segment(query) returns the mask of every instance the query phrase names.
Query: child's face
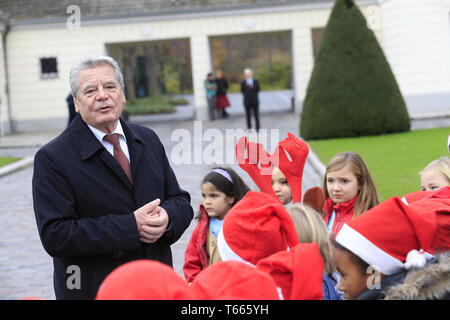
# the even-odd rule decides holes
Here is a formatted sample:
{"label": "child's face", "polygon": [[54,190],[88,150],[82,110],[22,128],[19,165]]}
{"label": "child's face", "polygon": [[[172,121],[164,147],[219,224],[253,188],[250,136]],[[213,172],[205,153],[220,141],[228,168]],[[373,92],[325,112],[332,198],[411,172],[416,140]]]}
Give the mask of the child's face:
{"label": "child's face", "polygon": [[292,199],[292,195],[290,187],[286,178],[282,172],[278,167],[274,167],[272,174],[272,186],[274,191],[276,195],[283,204],[284,205],[290,203]]}
{"label": "child's face", "polygon": [[351,200],[358,194],[359,190],[359,186],[357,178],[349,165],[347,165],[341,169],[333,171],[327,173],[327,190],[329,195],[333,202],[337,204],[347,202]]}
{"label": "child's face", "polygon": [[234,197],[229,197],[224,193],[220,191],[210,182],[207,182],[201,185],[202,201],[203,206],[206,210],[209,217],[215,217],[219,219],[223,219],[228,211],[230,210],[234,202]]}
{"label": "child's face", "polygon": [[338,249],[333,247],[333,256],[334,262],[336,266],[337,271],[341,274],[341,278],[337,289],[344,292],[344,299],[348,299],[353,300],[357,298],[363,291],[367,290],[367,281],[370,275],[361,272],[360,267],[353,262],[350,257],[348,252]]}
{"label": "child's face", "polygon": [[436,190],[442,187],[450,186],[449,182],[443,174],[437,170],[428,170],[424,172],[423,173],[421,177],[421,190],[424,191],[431,191]]}

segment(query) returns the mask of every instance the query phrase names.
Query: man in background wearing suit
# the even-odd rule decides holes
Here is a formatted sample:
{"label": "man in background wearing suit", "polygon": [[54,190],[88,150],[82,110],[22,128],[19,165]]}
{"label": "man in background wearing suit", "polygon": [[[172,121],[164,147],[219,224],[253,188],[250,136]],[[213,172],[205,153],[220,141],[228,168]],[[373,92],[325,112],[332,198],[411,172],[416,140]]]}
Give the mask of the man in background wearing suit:
{"label": "man in background wearing suit", "polygon": [[117,63],[109,56],[91,56],[79,60],[71,69],[70,82],[76,110],[78,114],[67,129],[38,151],[35,157],[32,185],[35,216],[41,241],[48,254],[53,257],[55,295],[57,299],[93,299],[106,276],[117,267],[132,260],[145,259],[157,260],[172,266],[171,244],[178,240],[189,225],[193,216],[189,193],[181,189],[166,156],[163,145],[152,129],[119,120],[125,102],[123,76]]}
{"label": "man in background wearing suit", "polygon": [[259,131],[260,127],[259,110],[259,101],[258,94],[260,89],[258,80],[254,79],[253,76],[252,70],[247,67],[244,71],[244,75],[245,79],[241,83],[241,91],[244,97],[244,104],[245,108],[247,125],[248,129],[251,129],[252,125],[251,124],[251,113],[253,113],[255,118],[256,126],[256,131]]}

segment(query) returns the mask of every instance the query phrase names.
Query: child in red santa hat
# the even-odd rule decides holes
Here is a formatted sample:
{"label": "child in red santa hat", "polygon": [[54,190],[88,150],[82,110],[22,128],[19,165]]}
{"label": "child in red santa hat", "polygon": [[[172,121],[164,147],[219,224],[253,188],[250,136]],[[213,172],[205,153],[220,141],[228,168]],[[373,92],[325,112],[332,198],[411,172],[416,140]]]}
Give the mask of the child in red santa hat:
{"label": "child in red santa hat", "polygon": [[221,261],[214,264],[201,271],[192,283],[190,288],[196,299],[203,300],[280,300],[279,291],[275,282],[268,274],[254,267],[244,263],[230,260],[231,261]]}
{"label": "child in red santa hat", "polygon": [[194,297],[184,279],[168,266],[157,261],[147,260],[136,260],[120,266],[111,272],[103,281],[97,293],[96,300],[192,300]]}
{"label": "child in red santa hat", "polygon": [[219,233],[218,240],[218,247],[220,256],[222,261],[231,260],[237,260],[255,266],[258,261],[280,251],[286,251],[299,243],[294,224],[289,214],[279,200],[262,192],[251,191],[229,211],[224,220],[222,229]]}
{"label": "child in red santa hat", "polygon": [[[389,199],[360,216],[345,224],[332,242],[334,247],[333,254],[336,267],[341,275],[341,279],[338,289],[344,291],[344,299],[435,299],[448,298],[450,290],[450,257],[447,253],[450,248],[450,200],[442,198],[424,199],[416,201],[408,206],[398,196]],[[431,254],[440,252],[436,260],[428,263],[425,255],[420,253],[420,248]]]}
{"label": "child in red santa hat", "polygon": [[261,260],[257,264],[257,268],[271,275],[277,284],[281,289],[284,300],[321,300],[323,297],[323,274],[324,264],[317,243],[301,243],[288,251],[281,251]]}

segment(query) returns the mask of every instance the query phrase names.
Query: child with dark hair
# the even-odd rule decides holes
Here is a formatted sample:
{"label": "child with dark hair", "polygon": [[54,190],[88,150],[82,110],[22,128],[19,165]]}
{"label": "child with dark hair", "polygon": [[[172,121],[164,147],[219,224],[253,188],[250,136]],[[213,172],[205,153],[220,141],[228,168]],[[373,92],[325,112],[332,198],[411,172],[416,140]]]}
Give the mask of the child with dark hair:
{"label": "child with dark hair", "polygon": [[203,179],[201,184],[202,200],[199,212],[195,218],[199,220],[197,226],[193,232],[185,253],[185,261],[183,269],[185,277],[187,282],[192,282],[197,274],[203,269],[221,259],[217,247],[217,237],[227,212],[240,200],[241,200],[250,189],[234,170],[230,168],[222,168],[218,167],[212,169]]}
{"label": "child with dark hair", "polygon": [[363,291],[367,290],[367,279],[371,275],[367,273],[369,266],[366,262],[338,243],[333,235],[329,238],[333,248],[333,253],[334,263],[338,263],[340,265],[337,269],[340,275],[340,281],[338,286],[339,290],[345,290],[344,299],[356,299]]}
{"label": "child with dark hair", "polygon": [[[446,198],[422,199],[407,206],[399,197],[393,197],[369,210],[366,214],[361,215],[345,224],[336,236],[331,240],[333,247],[333,259],[341,278],[338,289],[344,292],[344,299],[372,300],[385,299],[448,299],[450,295],[450,279],[449,275],[450,257],[448,253],[450,246],[450,199]],[[429,259],[430,255],[436,254],[436,258]]]}

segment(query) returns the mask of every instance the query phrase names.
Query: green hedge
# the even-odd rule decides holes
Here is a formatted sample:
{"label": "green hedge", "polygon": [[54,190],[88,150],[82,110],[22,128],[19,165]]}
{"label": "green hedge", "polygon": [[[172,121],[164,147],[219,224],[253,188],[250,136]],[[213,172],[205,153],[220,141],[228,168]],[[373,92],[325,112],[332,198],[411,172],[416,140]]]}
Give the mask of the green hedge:
{"label": "green hedge", "polygon": [[126,105],[126,109],[129,114],[134,115],[150,114],[167,113],[171,113],[176,111],[175,105],[183,105],[188,104],[187,100],[183,98],[173,98],[169,96],[154,96],[156,97],[137,98],[139,99],[131,100],[127,101]]}
{"label": "green hedge", "polygon": [[325,29],[307,91],[301,116],[300,129],[301,136],[307,139],[322,139],[342,137],[361,136],[410,131],[410,121],[405,103],[390,67],[372,31],[367,28],[367,22],[359,9],[352,0],[337,0]]}

